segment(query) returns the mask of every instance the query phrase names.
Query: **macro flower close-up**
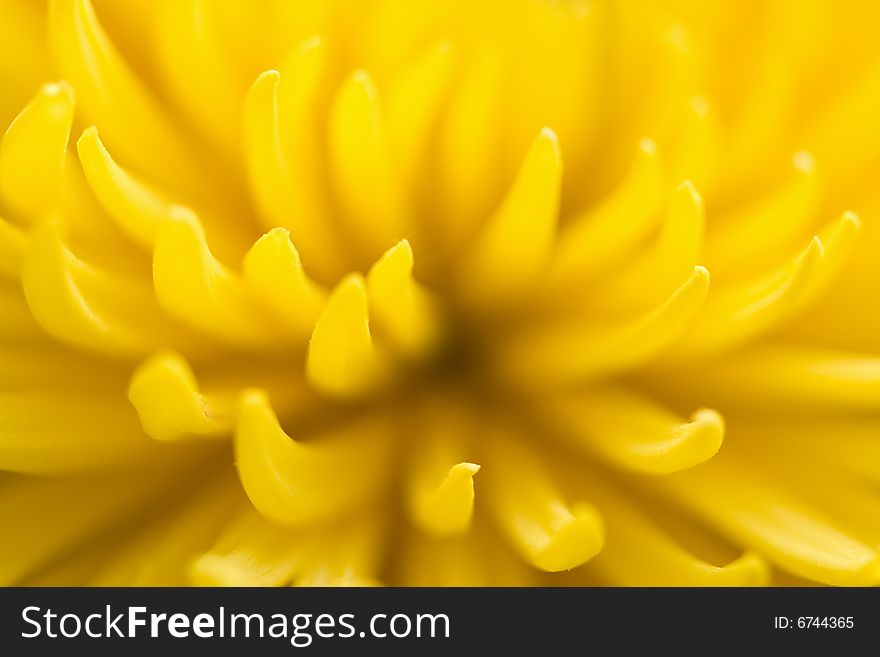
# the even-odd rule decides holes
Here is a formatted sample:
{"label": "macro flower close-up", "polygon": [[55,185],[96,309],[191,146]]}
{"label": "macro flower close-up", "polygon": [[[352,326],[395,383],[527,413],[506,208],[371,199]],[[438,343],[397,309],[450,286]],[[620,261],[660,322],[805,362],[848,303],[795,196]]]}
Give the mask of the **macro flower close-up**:
{"label": "macro flower close-up", "polygon": [[0,0],[0,340],[0,585],[77,586],[658,586],[875,585],[880,583],[880,99],[880,10],[873,2],[692,0]]}

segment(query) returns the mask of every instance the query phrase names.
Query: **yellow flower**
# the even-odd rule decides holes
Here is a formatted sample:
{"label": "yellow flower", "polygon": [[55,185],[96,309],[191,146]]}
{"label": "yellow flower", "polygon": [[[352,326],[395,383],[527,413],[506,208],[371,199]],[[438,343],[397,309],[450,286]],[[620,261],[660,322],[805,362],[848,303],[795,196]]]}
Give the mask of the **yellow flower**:
{"label": "yellow flower", "polygon": [[0,4],[0,121],[9,126],[0,145],[0,507],[0,584],[541,584],[746,585],[803,581],[855,586],[880,582],[878,401],[880,332],[876,172],[880,159],[880,58],[875,36],[880,16],[871,3],[501,0],[228,0],[3,0]]}

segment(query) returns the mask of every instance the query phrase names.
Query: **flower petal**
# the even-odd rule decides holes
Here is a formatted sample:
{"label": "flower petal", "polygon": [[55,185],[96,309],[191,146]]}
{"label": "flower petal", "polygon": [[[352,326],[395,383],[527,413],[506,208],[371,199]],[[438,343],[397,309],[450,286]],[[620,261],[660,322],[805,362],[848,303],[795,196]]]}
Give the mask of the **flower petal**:
{"label": "flower petal", "polygon": [[44,85],[8,128],[0,141],[0,197],[12,210],[23,216],[34,216],[50,208],[61,193],[63,167],[75,109],[73,88],[64,81]]}
{"label": "flower petal", "polygon": [[330,396],[343,398],[362,395],[381,385],[384,365],[373,344],[369,325],[366,287],[362,275],[352,274],[341,281],[331,295],[315,327],[309,344],[306,367],[306,377],[316,389]]}
{"label": "flower petal", "polygon": [[693,268],[693,274],[672,295],[656,308],[633,320],[603,327],[588,326],[584,327],[563,323],[559,326],[532,328],[504,343],[501,351],[496,357],[500,367],[516,376],[525,383],[546,385],[548,380],[567,382],[587,380],[612,373],[633,369],[653,359],[688,328],[702,309],[709,286],[709,273],[704,267]]}
{"label": "flower petal", "polygon": [[689,508],[735,541],[759,552],[774,564],[801,577],[834,585],[874,585],[880,582],[880,554],[872,547],[845,532],[830,518],[790,492],[777,482],[757,473],[747,463],[737,462],[727,456],[723,459],[717,458],[702,466],[678,473],[662,481],[662,490],[670,492],[679,503]]}
{"label": "flower petal", "polygon": [[664,172],[653,140],[641,140],[634,160],[626,176],[602,202],[574,218],[564,226],[560,233],[548,278],[551,287],[575,285],[584,279],[613,264],[629,249],[647,236],[656,225],[666,196]]}
{"label": "flower petal", "polygon": [[346,231],[353,246],[370,262],[389,245],[407,237],[409,228],[404,198],[400,190],[400,182],[393,163],[393,156],[383,113],[375,85],[370,75],[363,71],[356,71],[343,82],[337,92],[330,110],[329,123],[329,154],[332,177],[342,210],[342,217]]}
{"label": "flower petal", "polygon": [[546,421],[569,443],[607,461],[616,467],[648,474],[667,474],[696,465],[712,457],[721,446],[724,433],[724,424],[720,414],[708,409],[701,409],[695,412],[690,421],[683,420],[665,408],[633,390],[604,386],[581,393],[556,395],[542,402],[541,409]]}
{"label": "flower petal", "polygon": [[100,126],[110,147],[128,162],[136,166],[140,173],[147,174],[174,190],[210,198],[211,190],[201,173],[202,169],[194,163],[180,133],[176,130],[150,93],[131,71],[102,28],[89,0],[50,0],[49,5],[49,40],[54,52],[56,64],[68,82],[76,89],[78,102],[89,119]]}
{"label": "flower petal", "polygon": [[171,206],[144,183],[138,180],[114,161],[101,141],[96,126],[91,126],[84,131],[77,142],[77,150],[84,174],[92,191],[102,206],[125,232],[137,242],[151,251],[160,227],[171,216]]}
{"label": "flower petal", "polygon": [[562,161],[556,134],[544,127],[535,139],[518,172],[516,178],[497,210],[463,253],[458,272],[460,286],[465,297],[483,304],[507,299],[535,281],[548,262],[555,239],[562,179]]}
{"label": "flower petal", "polygon": [[451,536],[465,534],[471,526],[474,504],[474,477],[480,469],[479,465],[464,460],[469,452],[469,439],[474,430],[473,424],[460,408],[454,405],[433,403],[424,406],[418,416],[418,443],[410,451],[403,486],[409,518],[416,527],[432,536]]}
{"label": "flower petal", "polygon": [[523,558],[538,569],[554,572],[570,569],[587,561],[596,555],[604,546],[604,525],[601,517],[595,508],[586,502],[567,504],[549,474],[544,469],[539,459],[520,437],[506,432],[502,435],[493,427],[494,434],[485,437],[487,441],[486,472],[484,476],[485,493],[490,512],[502,533]]}
{"label": "flower petal", "polygon": [[629,266],[623,269],[618,277],[611,280],[589,302],[614,311],[644,308],[658,303],[686,279],[701,259],[705,219],[703,199],[688,180],[678,186],[672,194],[656,241],[652,248]]}
{"label": "flower petal", "polygon": [[322,157],[317,136],[317,105],[326,73],[326,47],[319,38],[307,40],[292,54],[280,71],[265,71],[252,85],[245,100],[242,118],[243,149],[250,188],[262,221],[267,228],[282,226],[289,229],[310,270],[323,278],[330,278],[344,272],[345,243],[335,234],[325,193],[326,185],[316,165]]}
{"label": "flower petal", "polygon": [[412,358],[424,356],[438,341],[441,329],[439,325],[439,306],[429,292],[413,278],[413,253],[408,241],[403,240],[386,252],[369,270],[366,281],[370,312],[378,331],[394,348],[405,356]]}
{"label": "flower petal", "polygon": [[768,564],[756,552],[748,552],[723,566],[716,566],[702,559],[677,542],[637,501],[625,495],[610,484],[592,476],[582,487],[585,493],[590,494],[601,511],[607,527],[607,547],[586,566],[586,572],[599,576],[604,583],[621,586],[759,586],[768,584],[770,574]]}
{"label": "flower petal", "polygon": [[22,275],[22,282],[29,307],[36,319],[46,332],[60,340],[100,352],[121,355],[140,355],[165,345],[186,342],[188,337],[164,317],[148,284],[93,267],[77,258],[63,243],[57,222],[43,222],[34,228],[25,251]]}
{"label": "flower petal", "polygon": [[362,506],[379,495],[387,482],[389,449],[393,438],[387,419],[379,417],[363,418],[317,436],[309,443],[295,442],[281,428],[265,394],[255,389],[243,393],[240,402],[235,437],[236,461],[242,483],[251,500],[259,511],[275,521],[290,525],[300,526],[331,518],[343,512]]}
{"label": "flower petal", "polygon": [[291,333],[306,336],[310,334],[326,302],[328,292],[308,278],[304,271],[298,252],[290,240],[289,232],[284,228],[275,228],[261,237],[245,255],[242,266],[242,273],[244,281],[266,306],[275,312],[289,328]]}
{"label": "flower petal", "polygon": [[[776,188],[752,202],[734,208],[723,215],[714,218],[706,247],[706,261],[710,267],[726,274],[745,276],[761,273],[759,267],[769,265],[781,250],[787,249],[811,229],[811,225],[818,212],[821,198],[821,181],[813,157],[806,153],[798,152],[792,157],[792,169],[787,178]],[[749,258],[742,258],[743,253],[749,253]]]}
{"label": "flower petal", "polygon": [[156,240],[153,256],[153,279],[156,296],[164,309],[181,321],[203,333],[225,342],[265,347],[282,342],[289,337],[277,321],[271,321],[271,314],[261,304],[239,275],[223,265],[212,254],[199,220],[192,211],[176,205],[171,212],[171,218],[163,223]]}

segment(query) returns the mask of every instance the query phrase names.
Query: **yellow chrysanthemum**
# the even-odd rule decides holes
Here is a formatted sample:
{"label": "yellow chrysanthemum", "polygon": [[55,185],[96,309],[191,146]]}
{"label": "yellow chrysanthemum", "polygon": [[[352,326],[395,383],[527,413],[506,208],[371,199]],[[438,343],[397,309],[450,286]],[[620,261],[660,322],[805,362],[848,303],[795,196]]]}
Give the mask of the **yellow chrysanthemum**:
{"label": "yellow chrysanthemum", "polygon": [[0,470],[0,584],[542,584],[745,585],[809,581],[853,586],[880,582],[880,417],[880,323],[876,176],[880,162],[880,14],[872,3],[501,0],[263,0],[48,0],[0,0],[0,122],[9,126],[0,145]]}

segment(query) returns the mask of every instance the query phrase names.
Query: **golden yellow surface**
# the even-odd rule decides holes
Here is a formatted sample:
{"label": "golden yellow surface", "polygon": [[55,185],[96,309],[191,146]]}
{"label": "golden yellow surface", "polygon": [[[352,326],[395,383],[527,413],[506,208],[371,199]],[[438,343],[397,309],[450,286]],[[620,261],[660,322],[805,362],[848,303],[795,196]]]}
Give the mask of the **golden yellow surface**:
{"label": "golden yellow surface", "polygon": [[688,0],[0,0],[0,380],[0,584],[207,585],[874,585],[880,583],[880,59],[880,10],[873,2]]}

